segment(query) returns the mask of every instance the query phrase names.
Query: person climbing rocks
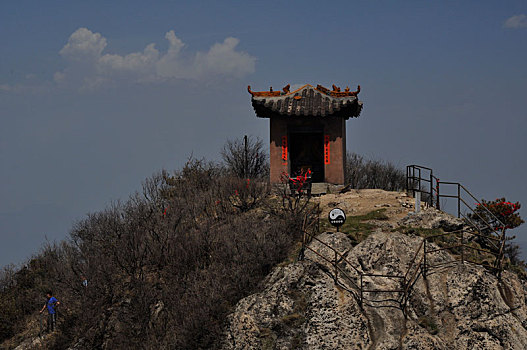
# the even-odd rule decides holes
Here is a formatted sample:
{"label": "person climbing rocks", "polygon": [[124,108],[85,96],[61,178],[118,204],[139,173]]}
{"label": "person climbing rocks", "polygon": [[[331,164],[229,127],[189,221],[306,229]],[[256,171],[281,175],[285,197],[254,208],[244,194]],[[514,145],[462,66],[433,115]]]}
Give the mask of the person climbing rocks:
{"label": "person climbing rocks", "polygon": [[83,275],[82,274],[81,279],[82,283],[81,281],[83,287],[86,288],[88,287],[88,279]]}
{"label": "person climbing rocks", "polygon": [[47,308],[48,313],[47,322],[47,331],[50,332],[54,331],[56,327],[56,307],[61,303],[52,295],[52,291],[47,291],[46,296],[47,300],[40,312],[41,313]]}

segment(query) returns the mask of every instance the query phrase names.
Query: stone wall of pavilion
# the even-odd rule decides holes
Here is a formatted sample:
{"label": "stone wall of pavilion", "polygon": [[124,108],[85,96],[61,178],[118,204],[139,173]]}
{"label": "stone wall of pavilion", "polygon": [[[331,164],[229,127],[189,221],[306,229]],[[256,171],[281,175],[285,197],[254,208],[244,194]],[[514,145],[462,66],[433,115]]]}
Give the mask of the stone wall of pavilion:
{"label": "stone wall of pavilion", "polygon": [[329,147],[330,153],[329,164],[324,164],[325,182],[336,184],[344,184],[344,175],[346,144],[346,138],[345,119],[340,117],[327,117],[321,118],[299,117],[276,117],[270,119],[270,179],[271,183],[280,183],[280,177],[283,172],[290,174],[290,158],[288,153],[286,162],[282,158],[283,136],[287,136],[287,140],[289,140],[289,132],[288,128],[301,127],[309,127],[316,124],[324,134],[329,136]]}

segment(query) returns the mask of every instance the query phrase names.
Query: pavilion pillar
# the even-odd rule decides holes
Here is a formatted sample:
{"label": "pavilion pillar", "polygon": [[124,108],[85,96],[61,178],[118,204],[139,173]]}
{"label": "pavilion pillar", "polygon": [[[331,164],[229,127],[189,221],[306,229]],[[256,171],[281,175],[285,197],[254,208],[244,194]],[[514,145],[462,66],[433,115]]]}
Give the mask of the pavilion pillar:
{"label": "pavilion pillar", "polygon": [[329,144],[326,144],[326,139],[324,146],[326,152],[329,147],[329,159],[325,159],[325,182],[335,184],[344,184],[345,155],[346,153],[346,127],[344,118],[334,117],[327,117],[324,126],[324,137],[329,137]]}
{"label": "pavilion pillar", "polygon": [[279,183],[281,180],[281,173],[289,173],[288,165],[289,165],[288,129],[286,120],[279,118],[271,118],[270,121],[270,183]]}

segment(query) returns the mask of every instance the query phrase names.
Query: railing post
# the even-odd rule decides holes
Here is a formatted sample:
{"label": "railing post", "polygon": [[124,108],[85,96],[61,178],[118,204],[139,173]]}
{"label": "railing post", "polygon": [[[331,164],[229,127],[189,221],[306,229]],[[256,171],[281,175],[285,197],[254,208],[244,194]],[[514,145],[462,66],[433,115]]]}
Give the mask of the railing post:
{"label": "railing post", "polygon": [[426,253],[427,255],[426,248],[426,238],[424,238],[423,245],[423,269],[422,267],[423,274],[423,278],[426,279],[427,267],[427,258]]}
{"label": "railing post", "polygon": [[457,217],[460,218],[460,205],[461,201],[460,194],[460,183],[458,183],[457,186],[457,196],[458,206],[458,210]]}
{"label": "railing post", "polygon": [[464,239],[463,230],[461,230],[460,239],[461,237],[461,262],[464,263]]}
{"label": "railing post", "polygon": [[302,245],[301,250],[299,256],[299,260],[304,260],[305,251],[306,243],[306,232],[304,229],[303,234],[302,241]]}
{"label": "railing post", "polygon": [[505,231],[506,231],[506,227],[504,226],[502,230],[501,240],[500,244],[500,248],[499,253],[497,259],[499,259],[498,262],[498,277],[501,278],[501,274],[503,267],[504,252],[506,240]]}
{"label": "railing post", "polygon": [[361,272],[360,277],[360,305],[362,308],[363,304],[363,276]]}
{"label": "railing post", "polygon": [[338,251],[334,250],[334,260],[335,276],[335,284],[339,283],[338,282],[338,271],[337,262],[338,264],[337,256],[337,252]]}
{"label": "railing post", "polygon": [[[405,297],[403,307],[403,315],[406,321],[407,317],[407,300]],[[405,293],[406,295],[406,292]]]}
{"label": "railing post", "polygon": [[430,207],[433,207],[433,173],[434,172],[430,171],[430,200],[429,198],[430,203]]}
{"label": "railing post", "polygon": [[409,191],[409,172],[410,166],[407,166],[406,169],[406,181],[405,186],[406,192],[408,195]]}
{"label": "railing post", "polygon": [[415,190],[417,182],[416,168],[418,171],[419,169],[414,167],[413,170],[412,181],[412,196],[415,196]]}
{"label": "railing post", "polygon": [[404,277],[402,283],[403,283],[402,288],[403,293],[401,307],[403,312],[403,316],[404,316],[406,320],[407,316],[406,312],[407,304],[407,288],[406,277]]}
{"label": "railing post", "polygon": [[[418,168],[418,185],[417,190],[420,190],[421,188],[421,168]],[[415,195],[415,192],[414,193]]]}
{"label": "railing post", "polygon": [[440,210],[440,200],[439,183],[439,179],[436,178],[436,190],[437,194],[436,203],[436,209],[439,210]]}

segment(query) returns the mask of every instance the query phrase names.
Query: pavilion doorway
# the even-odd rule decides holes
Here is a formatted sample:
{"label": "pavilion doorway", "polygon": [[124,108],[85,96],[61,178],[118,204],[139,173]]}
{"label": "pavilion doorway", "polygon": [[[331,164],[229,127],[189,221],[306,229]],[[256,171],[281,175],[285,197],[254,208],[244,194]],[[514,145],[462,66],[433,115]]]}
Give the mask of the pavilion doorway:
{"label": "pavilion doorway", "polygon": [[295,176],[310,169],[312,172],[312,182],[324,182],[324,159],[323,136],[323,132],[294,132],[289,134],[290,145],[290,175]]}

